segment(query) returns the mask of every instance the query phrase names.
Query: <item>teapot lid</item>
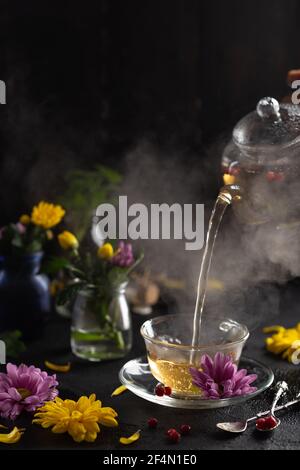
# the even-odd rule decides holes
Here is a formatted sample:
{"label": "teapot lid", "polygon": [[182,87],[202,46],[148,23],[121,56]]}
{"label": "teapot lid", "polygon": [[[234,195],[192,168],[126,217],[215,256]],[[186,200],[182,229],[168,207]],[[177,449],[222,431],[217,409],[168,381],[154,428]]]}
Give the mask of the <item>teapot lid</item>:
{"label": "teapot lid", "polygon": [[260,100],[257,105],[256,110],[248,114],[238,122],[233,131],[233,140],[240,148],[242,152],[244,148],[248,152],[252,153],[259,150],[265,153],[269,151],[274,152],[274,145],[280,149],[292,146],[300,141],[300,106],[284,103],[280,104],[276,99],[269,97],[265,97]]}

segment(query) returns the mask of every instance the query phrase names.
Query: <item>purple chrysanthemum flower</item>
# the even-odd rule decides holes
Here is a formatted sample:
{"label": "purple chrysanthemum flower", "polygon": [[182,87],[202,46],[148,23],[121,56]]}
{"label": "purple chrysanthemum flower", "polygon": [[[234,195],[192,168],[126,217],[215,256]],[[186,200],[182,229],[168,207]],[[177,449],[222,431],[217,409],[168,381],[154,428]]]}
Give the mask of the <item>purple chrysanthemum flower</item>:
{"label": "purple chrysanthemum flower", "polygon": [[134,258],[132,250],[132,245],[129,243],[125,243],[121,240],[118,244],[117,252],[116,253],[111,260],[112,264],[113,264],[120,267],[128,267],[132,265],[134,261]]}
{"label": "purple chrysanthemum flower", "polygon": [[189,368],[193,379],[193,384],[201,389],[205,398],[210,399],[228,398],[236,396],[246,395],[256,391],[256,387],[249,386],[257,379],[257,375],[253,374],[247,375],[247,370],[245,369],[238,370],[231,357],[218,352],[213,359],[207,355],[202,356],[201,361],[201,370],[194,368]]}
{"label": "purple chrysanthemum flower", "polygon": [[33,412],[47,401],[51,401],[59,394],[55,387],[59,384],[56,379],[56,375],[49,375],[45,372],[33,366],[27,366],[23,364],[19,366],[8,363],[6,367],[7,373],[0,373],[0,416],[4,418],[8,418],[13,420],[24,410],[29,412]]}

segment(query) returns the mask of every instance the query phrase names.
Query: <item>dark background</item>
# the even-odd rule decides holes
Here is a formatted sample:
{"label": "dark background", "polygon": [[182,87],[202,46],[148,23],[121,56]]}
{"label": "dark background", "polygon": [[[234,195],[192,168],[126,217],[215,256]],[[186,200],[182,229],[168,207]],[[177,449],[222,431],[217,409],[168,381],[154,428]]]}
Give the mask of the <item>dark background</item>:
{"label": "dark background", "polygon": [[[39,196],[50,197],[63,185],[65,168],[81,166],[91,167],[97,161],[122,169],[124,155],[142,139],[152,142],[159,149],[174,148],[183,159],[191,159],[195,168],[200,167],[209,156],[207,149],[222,136],[227,136],[238,119],[253,108],[260,97],[270,95],[279,98],[287,93],[286,76],[288,70],[300,66],[300,55],[298,31],[300,5],[297,0],[206,1],[194,0],[124,0],[51,1],[45,0],[10,1],[0,0],[0,78],[7,84],[7,104],[0,107],[0,154],[1,158],[0,223],[6,222],[29,207]],[[212,193],[216,192],[218,181],[218,157],[210,163],[216,175],[211,188]]]}
{"label": "dark background", "polygon": [[[84,2],[77,0],[0,0],[0,78],[7,84],[7,104],[0,106],[0,225],[15,220],[41,198],[54,200],[64,186],[67,171],[75,167],[92,168],[95,163],[105,163],[124,172],[131,187],[140,179],[155,178],[159,170],[149,172],[149,159],[152,155],[165,171],[174,163],[175,170],[172,174],[180,193],[201,180],[201,184],[193,196],[196,202],[204,203],[203,186],[207,185],[205,197],[213,199],[221,182],[219,165],[222,148],[237,120],[255,107],[258,100],[266,94],[280,99],[289,92],[286,82],[287,70],[300,67],[299,27],[300,5],[299,0],[88,0]],[[282,428],[268,440],[250,431],[234,440],[216,433],[215,422],[248,417],[260,408],[261,403],[253,402],[253,407],[242,406],[238,410],[226,409],[203,415],[201,420],[191,412],[189,417],[194,429],[191,442],[182,440],[180,448],[283,448],[292,449],[299,448],[299,440],[295,432],[299,419],[296,413],[283,417]],[[173,411],[142,402],[137,403],[131,393],[120,397],[117,406],[120,410],[124,435],[128,435],[145,424],[147,418],[155,413],[163,426],[179,426],[187,413],[175,415]],[[117,383],[117,372],[122,364],[107,364],[101,375],[92,366],[85,375],[79,367],[62,378],[64,389],[87,394],[101,383],[102,396],[108,397]],[[61,344],[69,340],[58,335],[69,335],[69,326],[54,328],[40,348],[28,349],[26,361],[43,364],[47,351],[54,355],[48,358],[63,362]],[[251,355],[286,373],[293,368],[267,354],[263,347],[264,335],[252,335]],[[20,443],[20,447],[57,448],[58,440],[32,427]],[[148,432],[133,448],[169,448],[159,432],[154,435]],[[250,305],[252,317],[246,320],[252,325],[260,313],[254,303],[259,300],[265,324],[269,324],[267,313],[279,310],[278,306],[271,308],[257,296]],[[292,306],[283,298],[280,309],[292,326],[297,322],[299,299],[294,296]],[[167,261],[177,263],[182,272],[191,271],[191,265],[173,251]],[[134,170],[129,174],[128,155],[135,151],[133,160]],[[144,351],[140,337],[132,356]],[[162,249],[158,247],[158,267],[162,270]],[[58,445],[65,447],[71,446],[66,436]],[[176,170],[184,165],[186,170],[175,177]],[[116,439],[112,443],[104,441],[108,448],[115,448]],[[277,305],[277,297],[274,293],[271,301]],[[160,175],[159,181],[162,186],[164,182]]]}

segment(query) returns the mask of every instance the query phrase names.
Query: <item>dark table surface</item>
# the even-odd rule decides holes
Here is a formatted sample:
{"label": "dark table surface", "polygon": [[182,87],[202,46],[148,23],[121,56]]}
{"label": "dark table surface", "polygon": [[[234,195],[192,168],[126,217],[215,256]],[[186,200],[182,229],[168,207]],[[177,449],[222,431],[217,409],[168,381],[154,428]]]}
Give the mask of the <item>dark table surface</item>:
{"label": "dark table surface", "polygon": [[[257,397],[237,406],[213,410],[184,410],[164,407],[145,401],[128,391],[117,397],[111,397],[111,393],[119,385],[118,372],[126,360],[143,355],[145,351],[143,342],[139,334],[139,327],[146,318],[133,314],[134,334],[134,344],[133,349],[126,359],[99,363],[91,363],[82,361],[71,355],[69,344],[70,322],[55,315],[48,325],[44,338],[30,345],[22,358],[23,362],[42,367],[45,359],[60,363],[71,360],[72,366],[70,373],[57,373],[60,386],[60,395],[64,398],[76,398],[81,395],[95,393],[105,406],[111,406],[116,409],[119,415],[119,428],[111,429],[102,427],[100,435],[95,443],[74,443],[68,434],[56,435],[36,425],[31,425],[29,416],[20,417],[17,423],[26,426],[26,431],[19,443],[11,446],[0,445],[0,449],[76,449],[128,450],[154,450],[183,449],[187,450],[204,449],[259,449],[263,450],[276,449],[300,449],[300,406],[281,413],[282,426],[272,433],[259,433],[252,425],[243,435],[230,435],[216,429],[216,423],[236,419],[241,419],[255,415],[257,411],[268,408],[272,398],[271,390],[265,392]],[[264,336],[260,325],[251,335],[245,350],[245,355],[260,360],[272,368],[277,379],[285,378],[292,386],[292,393],[298,388],[300,366],[291,365],[266,351],[264,347]],[[293,326],[300,321],[300,294],[298,285],[285,297],[283,310],[278,321],[286,326]],[[179,427],[183,422],[192,425],[192,431],[190,435],[182,438],[179,444],[173,445],[167,442],[164,433],[170,427]],[[129,446],[122,446],[119,442],[119,436],[128,436],[139,429],[142,431],[140,440]],[[148,430],[147,419],[152,416],[160,420],[157,430]]]}

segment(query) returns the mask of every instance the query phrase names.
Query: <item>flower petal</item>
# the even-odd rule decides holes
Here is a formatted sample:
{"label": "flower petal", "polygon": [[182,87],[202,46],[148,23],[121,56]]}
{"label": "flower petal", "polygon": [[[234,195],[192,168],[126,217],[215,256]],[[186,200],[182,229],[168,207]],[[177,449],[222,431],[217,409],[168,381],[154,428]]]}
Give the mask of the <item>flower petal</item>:
{"label": "flower petal", "polygon": [[11,432],[9,433],[1,433],[0,436],[0,443],[6,444],[10,444],[17,443],[20,439],[24,431],[15,426]]}
{"label": "flower petal", "polygon": [[101,415],[98,420],[99,423],[107,427],[117,427],[118,425],[118,421],[117,423],[116,419],[109,415]]}
{"label": "flower petal", "polygon": [[65,372],[63,373],[69,372],[71,367],[71,363],[69,361],[67,364],[63,365],[56,364],[51,362],[47,360],[45,360],[44,363],[47,368],[54,371],[59,372]]}
{"label": "flower petal", "polygon": [[118,387],[112,392],[111,396],[114,397],[112,396],[117,396],[123,393],[127,390],[127,387],[124,385],[122,385]]}
{"label": "flower petal", "polygon": [[140,438],[140,430],[136,432],[135,433],[128,437],[121,437],[119,440],[120,443],[124,445],[128,445],[131,444],[136,441]]}

